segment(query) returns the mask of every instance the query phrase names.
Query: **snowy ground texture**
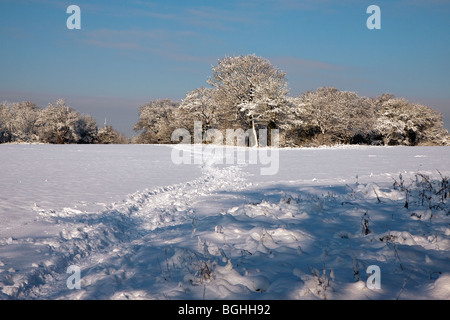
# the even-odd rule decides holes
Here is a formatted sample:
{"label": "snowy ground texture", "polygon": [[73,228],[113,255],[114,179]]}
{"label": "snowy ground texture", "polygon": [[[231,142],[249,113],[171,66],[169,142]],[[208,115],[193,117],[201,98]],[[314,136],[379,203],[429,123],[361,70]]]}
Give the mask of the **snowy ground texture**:
{"label": "snowy ground texture", "polygon": [[[279,150],[279,173],[272,176],[261,176],[259,165],[175,165],[171,160],[172,146],[133,145],[97,146],[0,145],[0,299],[450,299],[450,217],[448,199],[448,186],[450,147],[349,147],[286,149]],[[366,268],[373,264],[381,269],[381,289],[368,289]],[[70,290],[67,286],[67,268],[73,264],[81,269],[81,288]]]}

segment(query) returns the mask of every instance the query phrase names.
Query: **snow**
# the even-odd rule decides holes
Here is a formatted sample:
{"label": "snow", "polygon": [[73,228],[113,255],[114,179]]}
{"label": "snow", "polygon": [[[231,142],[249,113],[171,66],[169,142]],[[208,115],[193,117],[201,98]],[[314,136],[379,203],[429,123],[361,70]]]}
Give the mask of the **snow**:
{"label": "snow", "polygon": [[[450,176],[449,147],[389,147],[343,146],[317,148],[279,149],[279,169],[276,175],[261,175],[261,164],[214,164],[211,160],[201,164],[174,164],[171,159],[173,146],[155,145],[0,145],[0,299],[446,299],[450,299],[450,229],[448,199],[435,194],[426,199],[426,188],[431,185],[438,189],[442,176]],[[69,289],[67,268],[74,265],[81,269],[81,289]],[[374,265],[381,269],[380,289],[369,289],[367,268]],[[235,148],[237,158],[239,152],[249,152],[244,148]],[[420,179],[430,176],[430,185]]]}

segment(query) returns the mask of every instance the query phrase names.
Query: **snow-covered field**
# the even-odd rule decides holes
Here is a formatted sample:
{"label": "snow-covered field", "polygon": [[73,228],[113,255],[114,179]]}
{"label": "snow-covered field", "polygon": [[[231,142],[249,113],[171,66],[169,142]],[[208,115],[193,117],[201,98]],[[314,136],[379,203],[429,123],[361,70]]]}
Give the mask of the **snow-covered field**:
{"label": "snow-covered field", "polygon": [[[260,175],[261,164],[218,165],[212,163],[175,165],[171,157],[173,147],[149,145],[0,145],[0,299],[450,299],[450,221],[448,199],[448,184],[450,147],[348,147],[279,149],[279,169],[277,175]],[[368,288],[368,266],[378,266],[380,289]],[[80,289],[68,289],[71,266],[81,268]]]}

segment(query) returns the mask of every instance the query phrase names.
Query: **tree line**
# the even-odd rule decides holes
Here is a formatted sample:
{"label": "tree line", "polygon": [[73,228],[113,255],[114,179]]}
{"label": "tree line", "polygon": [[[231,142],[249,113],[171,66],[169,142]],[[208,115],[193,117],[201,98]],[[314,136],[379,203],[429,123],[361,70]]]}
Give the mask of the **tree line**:
{"label": "tree line", "polygon": [[0,143],[15,142],[36,142],[60,144],[71,143],[112,143],[169,144],[178,142],[172,140],[172,133],[179,128],[187,129],[193,137],[195,121],[201,122],[203,134],[210,130],[240,129],[249,132],[249,140],[258,142],[258,129],[278,129],[281,147],[317,146],[339,144],[396,145],[450,145],[449,133],[444,128],[441,114],[427,106],[411,102],[387,93],[375,98],[361,97],[355,92],[339,90],[333,87],[322,87],[314,91],[307,91],[296,97],[290,96],[285,72],[272,65],[269,60],[255,55],[224,57],[212,69],[212,75],[207,81],[208,87],[201,87],[188,92],[182,101],[167,99],[152,100],[138,109],[139,120],[134,126],[137,135],[130,140],[110,126],[99,128],[91,116],[81,114],[67,105],[64,100],[59,100],[43,109],[30,102],[0,104]]}
{"label": "tree line", "polygon": [[209,129],[227,130],[240,128],[251,133],[252,138],[257,139],[258,129],[278,129],[280,134],[280,146],[285,147],[313,146],[341,144],[392,145],[449,145],[449,133],[443,126],[442,114],[427,106],[409,102],[403,98],[398,98],[391,94],[384,94],[375,98],[361,97],[355,92],[341,91],[333,87],[322,87],[314,91],[307,91],[296,97],[290,96],[285,73],[275,67],[266,59],[253,55],[229,57],[219,60],[218,65],[212,68],[213,74],[207,81],[210,87],[201,87],[187,93],[181,102],[163,99],[153,101],[139,108],[139,120],[133,128],[140,134],[132,140],[137,143],[172,144],[171,133],[177,128],[185,128],[193,134],[194,121],[201,121],[203,134]]}
{"label": "tree line", "polygon": [[0,103],[0,143],[39,143],[62,144],[113,144],[128,143],[129,139],[109,126],[105,124],[102,128],[98,128],[95,120],[89,115],[84,115],[67,105],[64,99],[59,99],[55,103],[51,103],[44,109],[31,102],[11,103]]}

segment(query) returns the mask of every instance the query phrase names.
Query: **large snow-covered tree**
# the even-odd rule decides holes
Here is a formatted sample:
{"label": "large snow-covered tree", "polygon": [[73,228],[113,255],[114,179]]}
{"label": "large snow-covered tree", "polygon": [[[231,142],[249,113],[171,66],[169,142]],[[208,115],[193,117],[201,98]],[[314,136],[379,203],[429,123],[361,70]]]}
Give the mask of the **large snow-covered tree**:
{"label": "large snow-covered tree", "polygon": [[171,134],[177,127],[177,120],[175,114],[180,103],[167,99],[158,99],[160,100],[155,100],[139,108],[139,119],[134,128],[135,131],[141,131],[135,142],[140,143],[154,143],[167,144],[172,143],[171,138]]}
{"label": "large snow-covered tree", "polygon": [[252,140],[257,143],[256,126],[263,126],[269,129],[278,127],[280,121],[286,113],[286,98],[289,91],[286,79],[286,74],[274,66],[266,59],[253,55],[245,55],[247,56],[227,57],[219,60],[218,65],[213,68],[213,76],[207,82],[217,89],[217,100],[227,117],[232,119],[241,126],[245,126],[252,129]]}

